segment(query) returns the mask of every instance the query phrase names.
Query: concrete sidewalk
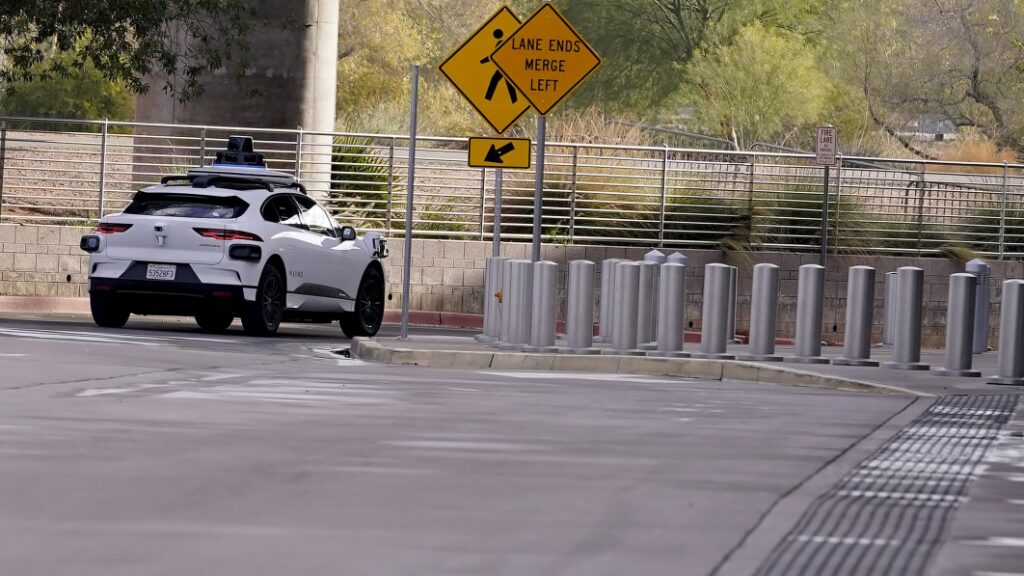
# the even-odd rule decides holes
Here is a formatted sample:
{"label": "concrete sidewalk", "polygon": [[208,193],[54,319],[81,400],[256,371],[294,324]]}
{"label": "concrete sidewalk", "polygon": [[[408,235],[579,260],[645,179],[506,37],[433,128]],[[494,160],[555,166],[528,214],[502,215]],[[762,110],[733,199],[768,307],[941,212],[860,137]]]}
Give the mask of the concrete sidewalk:
{"label": "concrete sidewalk", "polygon": [[[406,340],[392,338],[354,339],[350,351],[353,356],[368,361],[390,365],[477,369],[528,370],[636,374],[683,377],[710,380],[733,380],[853,391],[920,396],[941,396],[951,394],[990,394],[1022,389],[988,384],[986,378],[996,373],[998,352],[989,352],[974,356],[974,368],[982,372],[983,378],[950,377],[937,374],[934,369],[943,367],[944,351],[922,351],[922,362],[931,366],[933,371],[910,371],[871,367],[836,366],[829,364],[809,364],[680,358],[676,359],[618,355],[577,355],[557,353],[536,353],[502,350],[469,337],[447,336],[413,336]],[[879,347],[873,350],[873,359],[884,362],[891,358],[891,348]],[[823,347],[822,356],[829,358],[840,357],[843,351],[841,347]],[[729,354],[746,353],[747,345],[738,344],[729,346]],[[792,346],[779,346],[776,353],[785,357],[793,354]],[[686,350],[692,352],[698,348],[689,345]],[[565,348],[565,342],[559,338],[558,345]]]}

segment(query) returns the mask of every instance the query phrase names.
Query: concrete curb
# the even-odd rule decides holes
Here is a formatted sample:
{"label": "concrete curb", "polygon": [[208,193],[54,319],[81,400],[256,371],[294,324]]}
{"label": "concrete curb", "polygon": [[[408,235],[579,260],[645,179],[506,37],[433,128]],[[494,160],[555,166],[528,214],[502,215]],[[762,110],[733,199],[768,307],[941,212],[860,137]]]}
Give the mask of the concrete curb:
{"label": "concrete curb", "polygon": [[894,395],[929,396],[907,389],[875,383],[824,375],[778,366],[747,362],[713,360],[618,356],[585,356],[488,351],[418,350],[384,345],[378,340],[356,338],[352,341],[350,352],[353,357],[366,361],[389,365],[440,368],[562,371],[685,377],[713,381],[734,380],[845,391],[866,392]]}
{"label": "concrete curb", "polygon": [[90,314],[89,298],[33,296],[0,296],[0,313],[45,313],[68,314]]}

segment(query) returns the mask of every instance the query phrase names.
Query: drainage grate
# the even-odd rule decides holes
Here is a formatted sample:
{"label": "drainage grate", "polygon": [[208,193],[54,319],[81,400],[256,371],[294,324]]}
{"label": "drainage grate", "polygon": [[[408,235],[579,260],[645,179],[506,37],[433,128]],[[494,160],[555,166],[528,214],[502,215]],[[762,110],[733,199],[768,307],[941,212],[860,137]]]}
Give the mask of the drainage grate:
{"label": "drainage grate", "polygon": [[1000,395],[959,395],[942,398],[815,501],[757,572],[756,576],[791,575],[921,575],[943,540],[954,511],[964,499],[987,451],[996,441],[1000,430],[1012,417],[1019,399],[1017,394]]}

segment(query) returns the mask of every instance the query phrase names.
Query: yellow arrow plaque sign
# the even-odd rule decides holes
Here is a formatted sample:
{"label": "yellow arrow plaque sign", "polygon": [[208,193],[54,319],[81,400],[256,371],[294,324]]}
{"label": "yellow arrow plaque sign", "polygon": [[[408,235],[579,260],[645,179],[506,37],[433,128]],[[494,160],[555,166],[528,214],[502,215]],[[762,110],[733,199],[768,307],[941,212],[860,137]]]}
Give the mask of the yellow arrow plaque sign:
{"label": "yellow arrow plaque sign", "polygon": [[497,46],[511,35],[519,26],[521,21],[507,7],[503,7],[488,20],[439,67],[442,72],[491,126],[497,133],[503,133],[518,120],[530,107],[530,103],[505,76],[492,61],[491,55]]}
{"label": "yellow arrow plaque sign", "polygon": [[601,59],[552,4],[545,3],[503,43],[492,54],[491,59],[541,115],[545,115],[563,100],[588,76],[601,64]]}
{"label": "yellow arrow plaque sign", "polygon": [[531,140],[527,138],[469,138],[469,167],[494,168],[528,169],[531,162]]}

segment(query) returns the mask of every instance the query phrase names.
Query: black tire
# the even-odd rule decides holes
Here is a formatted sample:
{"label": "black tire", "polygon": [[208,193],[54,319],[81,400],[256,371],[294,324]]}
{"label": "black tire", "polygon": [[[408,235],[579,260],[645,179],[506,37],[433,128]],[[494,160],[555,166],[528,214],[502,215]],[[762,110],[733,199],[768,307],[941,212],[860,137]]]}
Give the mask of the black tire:
{"label": "black tire", "polygon": [[270,336],[277,332],[284,312],[286,300],[286,286],[281,272],[274,265],[268,265],[264,270],[260,278],[257,288],[255,302],[249,303],[246,310],[241,317],[243,328],[247,334],[259,336]]}
{"label": "black tire", "polygon": [[340,321],[340,327],[344,334],[350,338],[360,336],[373,337],[379,330],[383,320],[385,300],[385,286],[382,274],[375,268],[369,268],[364,275],[357,292],[354,312],[345,314]]}
{"label": "black tire", "polygon": [[130,315],[130,311],[118,302],[112,295],[106,294],[98,294],[94,293],[90,295],[90,304],[92,316],[96,324],[101,327],[110,328],[120,328],[124,326],[128,320]]}
{"label": "black tire", "polygon": [[212,310],[204,310],[195,316],[196,321],[201,330],[206,332],[217,333],[224,332],[230,326],[234,319],[234,316],[227,312]]}

